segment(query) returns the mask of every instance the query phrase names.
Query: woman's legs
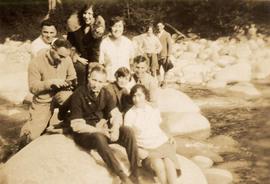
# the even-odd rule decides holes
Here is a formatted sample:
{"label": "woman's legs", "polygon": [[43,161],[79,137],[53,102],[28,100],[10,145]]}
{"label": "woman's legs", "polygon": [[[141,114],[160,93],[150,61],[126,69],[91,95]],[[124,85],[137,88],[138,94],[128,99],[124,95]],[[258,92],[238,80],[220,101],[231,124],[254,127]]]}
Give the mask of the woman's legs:
{"label": "woman's legs", "polygon": [[146,159],[150,159],[150,165],[151,169],[153,169],[161,184],[165,184],[167,183],[166,172],[164,163],[163,159],[157,158],[148,158]]}
{"label": "woman's legs", "polygon": [[168,180],[168,184],[177,184],[177,175],[175,167],[173,161],[168,158],[164,158],[164,162],[166,173],[166,175]]}

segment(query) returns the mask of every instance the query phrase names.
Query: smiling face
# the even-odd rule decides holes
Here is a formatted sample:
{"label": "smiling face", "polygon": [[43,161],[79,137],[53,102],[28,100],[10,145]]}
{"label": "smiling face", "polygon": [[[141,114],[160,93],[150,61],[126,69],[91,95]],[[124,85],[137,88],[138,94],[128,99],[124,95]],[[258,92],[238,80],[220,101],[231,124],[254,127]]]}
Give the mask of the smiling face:
{"label": "smiling face", "polygon": [[144,107],[144,106],[146,103],[146,97],[142,89],[140,88],[139,87],[132,97],[132,100],[133,102],[136,107]]}
{"label": "smiling face", "polygon": [[124,25],[123,21],[119,21],[115,23],[111,28],[111,32],[113,37],[117,39],[118,38],[122,36],[124,29]]}
{"label": "smiling face", "polygon": [[120,88],[124,88],[127,87],[128,84],[130,79],[130,76],[125,76],[127,77],[120,76],[122,77],[118,77],[116,80],[117,84]]}
{"label": "smiling face", "polygon": [[148,66],[146,62],[138,62],[140,63],[136,63],[135,66],[134,71],[138,78],[139,77],[140,78],[144,76],[145,74],[146,72],[147,74]]}
{"label": "smiling face", "polygon": [[82,14],[83,20],[84,20],[86,25],[92,25],[94,22],[94,17],[93,8],[92,7],[88,9],[83,13],[83,16]]}
{"label": "smiling face", "polygon": [[153,33],[153,27],[149,27],[147,33],[148,35],[152,35]]}
{"label": "smiling face", "polygon": [[88,79],[88,85],[91,91],[95,93],[95,94],[97,97],[99,93],[102,88],[106,83],[106,77],[107,77],[105,73],[98,71],[93,71],[93,72],[89,74]]}
{"label": "smiling face", "polygon": [[164,25],[162,23],[158,23],[157,26],[158,31],[161,32],[164,30]]}
{"label": "smiling face", "polygon": [[51,26],[44,25],[42,28],[41,33],[41,37],[43,41],[47,44],[50,44],[55,38],[57,34],[57,30],[56,30],[55,26],[51,25]]}

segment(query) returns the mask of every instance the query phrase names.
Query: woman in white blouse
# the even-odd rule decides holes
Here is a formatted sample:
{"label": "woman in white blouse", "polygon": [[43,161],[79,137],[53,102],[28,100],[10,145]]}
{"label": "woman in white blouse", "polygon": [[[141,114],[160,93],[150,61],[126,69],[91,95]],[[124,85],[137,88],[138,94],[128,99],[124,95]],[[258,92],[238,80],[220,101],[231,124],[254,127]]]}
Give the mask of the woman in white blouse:
{"label": "woman in white blouse", "polygon": [[139,150],[139,155],[145,164],[149,169],[153,170],[158,179],[161,184],[176,184],[177,175],[180,175],[181,171],[176,155],[176,150],[173,144],[175,143],[174,139],[168,138],[166,134],[162,131],[159,125],[161,121],[160,113],[158,109],[152,107],[148,102],[149,97],[149,93],[145,86],[140,84],[136,84],[131,90],[130,95],[132,99],[134,106],[125,114],[124,121],[124,126],[130,126],[134,131],[138,146]]}
{"label": "woman in white blouse", "polygon": [[109,36],[103,39],[100,45],[100,54],[99,61],[100,63],[105,65],[108,75],[108,80],[110,81],[114,81],[115,79],[114,74],[118,68],[123,67],[130,69],[130,64],[132,64],[132,61],[134,53],[133,45],[132,43],[127,37],[123,36],[124,28],[124,20],[122,17],[116,16],[117,17],[112,17],[110,21],[109,22],[109,26],[110,32]]}

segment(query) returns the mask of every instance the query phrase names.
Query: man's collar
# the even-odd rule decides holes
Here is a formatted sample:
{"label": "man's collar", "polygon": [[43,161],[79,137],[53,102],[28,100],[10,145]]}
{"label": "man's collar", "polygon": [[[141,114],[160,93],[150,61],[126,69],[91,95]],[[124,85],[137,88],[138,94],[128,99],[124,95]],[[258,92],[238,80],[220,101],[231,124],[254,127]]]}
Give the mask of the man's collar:
{"label": "man's collar", "polygon": [[55,64],[53,58],[51,56],[51,52],[50,54],[51,49],[48,49],[47,53],[46,51],[46,56],[48,60],[51,65],[55,66]]}
{"label": "man's collar", "polygon": [[88,95],[89,93],[92,98],[98,98],[96,97],[100,94],[95,94],[91,89],[89,85],[87,84],[85,87],[87,91]]}

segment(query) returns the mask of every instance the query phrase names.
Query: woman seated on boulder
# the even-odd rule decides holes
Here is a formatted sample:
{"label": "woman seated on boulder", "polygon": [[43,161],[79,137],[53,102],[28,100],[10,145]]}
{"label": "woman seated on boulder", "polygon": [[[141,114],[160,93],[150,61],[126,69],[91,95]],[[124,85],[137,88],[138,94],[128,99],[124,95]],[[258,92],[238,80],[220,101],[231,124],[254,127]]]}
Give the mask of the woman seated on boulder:
{"label": "woman seated on boulder", "polygon": [[176,155],[176,151],[174,145],[176,141],[172,138],[168,138],[166,134],[162,131],[159,125],[161,123],[161,119],[159,110],[151,106],[148,101],[149,99],[149,94],[148,90],[144,86],[140,84],[136,84],[131,90],[130,95],[134,104],[132,108],[125,114],[124,121],[124,125],[133,128],[139,149],[139,157],[143,160],[143,164],[149,169],[153,170],[158,179],[161,184],[176,184],[177,177],[181,172],[179,164]]}

